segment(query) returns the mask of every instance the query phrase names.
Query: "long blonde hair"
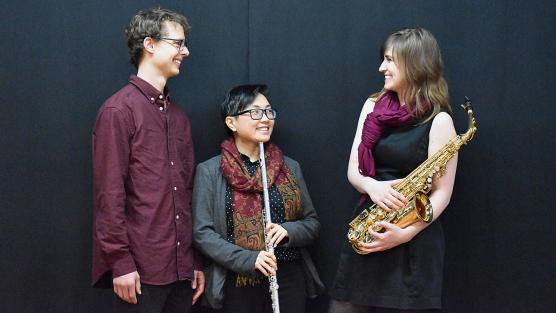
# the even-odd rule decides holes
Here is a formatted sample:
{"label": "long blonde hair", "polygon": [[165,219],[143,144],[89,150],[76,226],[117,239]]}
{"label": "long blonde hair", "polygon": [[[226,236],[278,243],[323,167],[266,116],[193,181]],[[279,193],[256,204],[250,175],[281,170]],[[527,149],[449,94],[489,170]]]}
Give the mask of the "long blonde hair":
{"label": "long blonde hair", "polygon": [[[392,47],[392,53],[395,61],[398,66],[403,72],[406,81],[407,87],[403,95],[398,95],[400,101],[406,104],[409,112],[413,112],[417,118],[425,118],[426,122],[443,110],[452,113],[449,102],[448,87],[443,75],[443,64],[440,49],[436,40],[432,34],[427,30],[423,28],[408,28],[395,32],[388,37],[381,48],[381,59],[387,49]],[[371,98],[379,99],[386,91],[386,89],[372,95]]]}

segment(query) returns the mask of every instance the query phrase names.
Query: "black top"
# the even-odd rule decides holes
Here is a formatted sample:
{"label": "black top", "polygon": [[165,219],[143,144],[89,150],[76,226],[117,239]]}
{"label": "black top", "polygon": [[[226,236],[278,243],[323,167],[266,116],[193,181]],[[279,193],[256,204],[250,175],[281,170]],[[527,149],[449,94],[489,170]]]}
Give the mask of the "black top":
{"label": "black top", "polygon": [[428,158],[429,133],[432,124],[432,120],[424,124],[412,125],[385,130],[380,140],[375,146],[373,150],[373,154],[375,161],[375,179],[381,181],[403,178],[408,175]]}
{"label": "black top", "polygon": [[[330,295],[335,299],[361,305],[403,309],[429,309],[440,308],[441,301],[444,243],[442,228],[439,221],[435,221],[417,235],[409,242],[388,250],[364,255],[356,254],[347,240],[341,256],[338,270]],[[375,159],[376,179],[380,181],[404,178],[427,159],[428,153],[429,134],[432,123],[432,119],[426,123],[406,126],[386,130],[372,152]],[[360,212],[359,208],[354,212],[354,216]]]}

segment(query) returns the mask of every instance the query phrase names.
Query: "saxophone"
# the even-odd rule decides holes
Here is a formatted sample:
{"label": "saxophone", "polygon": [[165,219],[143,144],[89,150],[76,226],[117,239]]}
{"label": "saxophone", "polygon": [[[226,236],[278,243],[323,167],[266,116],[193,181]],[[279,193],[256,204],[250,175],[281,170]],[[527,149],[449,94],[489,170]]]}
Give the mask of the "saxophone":
{"label": "saxophone", "polygon": [[427,194],[430,193],[434,176],[442,176],[445,172],[448,161],[457,153],[461,146],[468,143],[473,137],[477,129],[475,119],[473,115],[471,100],[465,97],[465,102],[461,106],[466,112],[468,116],[468,130],[464,133],[456,136],[412,172],[400,182],[392,187],[403,195],[408,199],[408,204],[400,210],[396,210],[386,211],[375,204],[365,209],[350,222],[347,236],[354,250],[359,254],[368,254],[360,249],[359,242],[368,243],[373,241],[374,237],[369,234],[368,229],[378,232],[384,228],[379,223],[384,221],[392,223],[404,228],[416,222],[421,221],[428,223],[432,222],[433,210]]}

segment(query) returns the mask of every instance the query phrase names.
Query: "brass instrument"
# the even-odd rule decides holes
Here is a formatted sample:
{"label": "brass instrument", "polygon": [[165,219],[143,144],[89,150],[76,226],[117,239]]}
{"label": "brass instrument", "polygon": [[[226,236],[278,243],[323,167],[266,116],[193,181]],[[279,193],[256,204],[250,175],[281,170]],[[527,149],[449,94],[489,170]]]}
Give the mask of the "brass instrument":
{"label": "brass instrument", "polygon": [[365,209],[352,220],[349,224],[348,239],[351,243],[354,250],[359,254],[368,254],[359,248],[359,242],[369,243],[375,238],[368,233],[369,226],[373,231],[380,232],[383,228],[379,223],[384,221],[396,224],[400,227],[404,228],[418,221],[422,221],[428,223],[432,222],[433,210],[428,197],[431,190],[433,178],[435,176],[442,176],[445,172],[446,163],[457,153],[461,146],[468,143],[473,137],[477,129],[475,119],[473,115],[471,100],[465,97],[465,103],[461,105],[468,115],[468,130],[464,133],[456,136],[412,172],[400,182],[392,187],[406,197],[409,201],[407,205],[399,211],[395,210],[387,211],[375,204]]}

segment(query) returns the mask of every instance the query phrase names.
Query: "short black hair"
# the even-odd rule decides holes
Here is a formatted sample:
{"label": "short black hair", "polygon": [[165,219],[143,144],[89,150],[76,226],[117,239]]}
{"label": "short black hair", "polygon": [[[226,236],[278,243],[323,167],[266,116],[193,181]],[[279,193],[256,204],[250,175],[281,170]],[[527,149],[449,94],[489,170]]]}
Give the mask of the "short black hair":
{"label": "short black hair", "polygon": [[268,99],[268,87],[263,84],[255,84],[253,85],[242,85],[234,87],[226,94],[225,100],[221,103],[220,108],[222,119],[224,119],[228,116],[236,114],[242,111],[255,100],[256,97],[260,94],[264,96]]}
{"label": "short black hair", "polygon": [[[224,100],[220,105],[220,111],[223,123],[225,123],[225,118],[233,115],[245,110],[249,105],[253,103],[256,97],[260,94],[264,96],[268,99],[268,89],[267,85],[261,84],[248,84],[244,85],[241,85],[234,87],[230,90],[228,92]],[[227,132],[232,133],[227,126],[226,126]]]}
{"label": "short black hair", "polygon": [[125,31],[130,57],[130,63],[134,65],[137,69],[138,67],[143,55],[143,38],[150,37],[157,39],[166,35],[165,22],[167,21],[176,23],[182,26],[185,36],[187,36],[191,28],[185,16],[169,10],[160,8],[153,8],[146,11],[139,11],[131,20]]}

